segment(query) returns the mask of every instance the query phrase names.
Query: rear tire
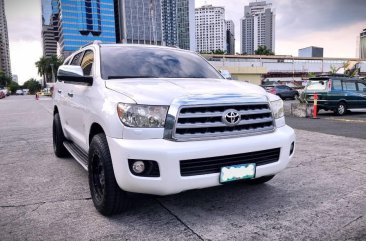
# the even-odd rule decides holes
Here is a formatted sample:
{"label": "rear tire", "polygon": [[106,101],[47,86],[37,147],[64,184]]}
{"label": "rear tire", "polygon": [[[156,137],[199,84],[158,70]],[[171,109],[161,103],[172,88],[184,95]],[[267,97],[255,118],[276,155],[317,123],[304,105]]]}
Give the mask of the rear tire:
{"label": "rear tire", "polygon": [[258,178],[247,180],[244,182],[251,185],[256,185],[265,183],[269,181],[275,177],[275,175],[270,175],[272,176],[265,176]]}
{"label": "rear tire", "polygon": [[346,112],[347,114],[347,107],[346,103],[342,101],[343,102],[340,102],[338,103],[336,108],[334,112],[335,112],[336,115],[341,116],[345,114]]}
{"label": "rear tire", "polygon": [[89,185],[92,199],[95,207],[102,215],[107,216],[120,213],[126,210],[130,207],[131,201],[126,192],[120,189],[116,181],[109,149],[106,137],[103,133],[94,136],[91,142],[89,152],[88,175],[89,173]]}
{"label": "rear tire", "polygon": [[54,113],[53,124],[53,147],[55,155],[60,158],[65,157],[69,155],[69,153],[63,144],[63,143],[66,139],[63,132],[61,122],[60,117],[58,113],[56,113],[55,115]]}

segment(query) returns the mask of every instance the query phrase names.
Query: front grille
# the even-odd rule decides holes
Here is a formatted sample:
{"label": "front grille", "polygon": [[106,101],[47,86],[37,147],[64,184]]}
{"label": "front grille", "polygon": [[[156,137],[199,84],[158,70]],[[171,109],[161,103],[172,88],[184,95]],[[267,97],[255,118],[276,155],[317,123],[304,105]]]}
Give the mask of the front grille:
{"label": "front grille", "polygon": [[[274,130],[274,123],[270,107],[269,107],[268,103],[246,103],[248,104],[204,106],[183,106],[179,111],[175,128],[175,132],[173,134],[173,138],[177,140],[202,139],[206,139],[225,136],[249,135],[261,133],[270,132]],[[222,120],[225,111],[230,109],[234,109],[240,114],[241,120],[236,126],[227,126]]]}
{"label": "front grille", "polygon": [[206,158],[185,160],[180,160],[180,168],[181,176],[188,176],[201,175],[206,174],[219,173],[222,167],[240,164],[254,163],[258,166],[276,162],[279,160],[280,152],[280,148],[272,149],[254,152],[239,154]]}

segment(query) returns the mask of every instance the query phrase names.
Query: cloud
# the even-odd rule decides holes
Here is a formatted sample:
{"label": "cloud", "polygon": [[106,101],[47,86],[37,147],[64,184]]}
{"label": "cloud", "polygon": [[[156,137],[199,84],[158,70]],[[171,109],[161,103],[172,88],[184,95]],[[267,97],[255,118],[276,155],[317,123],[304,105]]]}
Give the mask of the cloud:
{"label": "cloud", "polygon": [[[366,4],[365,0],[277,0],[267,1],[275,8],[276,16],[276,53],[281,54],[292,54],[297,55],[298,48],[302,48],[310,45],[317,45],[325,47],[325,56],[351,57],[355,57],[356,41],[356,37],[366,25]],[[206,4],[211,4],[215,6],[225,6],[226,12],[225,19],[233,19],[235,26],[236,48],[236,52],[240,52],[240,20],[244,14],[244,7],[255,0],[244,0],[196,0],[196,8]],[[335,38],[329,38],[329,36],[338,36]],[[323,42],[325,38],[330,42]]]}
{"label": "cloud", "polygon": [[41,6],[39,0],[27,0],[29,1],[21,0],[5,0],[6,15],[7,19],[8,29],[10,41],[41,41]]}
{"label": "cloud", "polygon": [[331,31],[362,22],[366,21],[366,4],[365,0],[309,0],[305,1],[299,0],[274,0],[273,3],[276,9],[277,15],[276,24],[278,37],[294,37],[300,34],[307,34],[311,32],[324,32]]}

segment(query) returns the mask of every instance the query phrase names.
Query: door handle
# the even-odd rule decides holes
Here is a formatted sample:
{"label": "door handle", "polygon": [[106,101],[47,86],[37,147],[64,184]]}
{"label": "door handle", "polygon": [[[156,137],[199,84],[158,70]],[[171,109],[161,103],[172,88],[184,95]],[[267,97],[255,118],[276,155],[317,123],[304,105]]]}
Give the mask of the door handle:
{"label": "door handle", "polygon": [[56,91],[60,94],[62,93],[62,90],[60,90]]}
{"label": "door handle", "polygon": [[70,93],[69,91],[68,95],[69,97],[73,97],[73,93]]}

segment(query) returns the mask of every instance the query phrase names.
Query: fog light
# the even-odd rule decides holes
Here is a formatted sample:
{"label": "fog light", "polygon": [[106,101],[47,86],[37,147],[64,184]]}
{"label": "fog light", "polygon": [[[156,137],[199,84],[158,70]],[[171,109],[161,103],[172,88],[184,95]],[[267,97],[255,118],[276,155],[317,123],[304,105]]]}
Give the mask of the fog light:
{"label": "fog light", "polygon": [[295,143],[293,141],[290,148],[290,157],[292,155],[294,151],[294,147]]}
{"label": "fog light", "polygon": [[132,166],[133,173],[134,171],[137,174],[141,174],[145,169],[145,165],[143,161],[135,161]]}

